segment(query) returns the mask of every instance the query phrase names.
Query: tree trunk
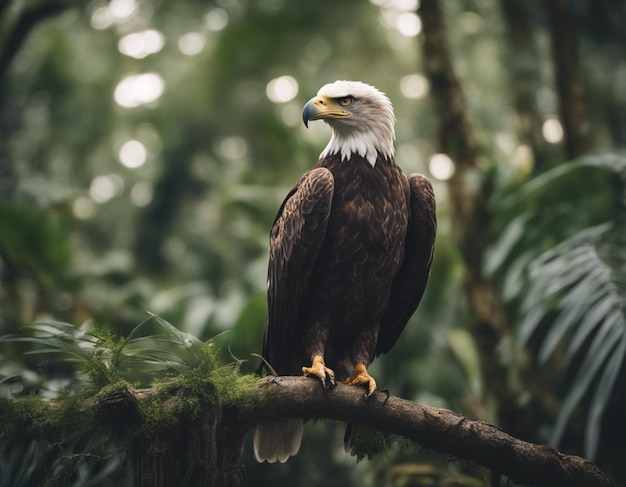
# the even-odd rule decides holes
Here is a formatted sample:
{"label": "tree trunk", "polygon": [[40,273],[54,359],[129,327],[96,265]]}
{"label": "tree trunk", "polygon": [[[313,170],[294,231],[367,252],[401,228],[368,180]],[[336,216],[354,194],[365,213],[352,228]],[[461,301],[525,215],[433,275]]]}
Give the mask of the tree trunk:
{"label": "tree trunk", "polygon": [[508,389],[506,367],[499,361],[497,348],[501,340],[509,331],[509,322],[502,302],[493,282],[483,275],[482,264],[485,251],[491,240],[492,211],[489,205],[490,190],[487,178],[479,173],[478,160],[480,152],[472,126],[467,116],[464,95],[454,69],[447,41],[447,36],[443,14],[438,0],[423,0],[420,7],[424,36],[423,50],[425,70],[430,79],[439,122],[439,149],[449,155],[455,163],[455,173],[449,181],[449,194],[452,206],[452,218],[459,250],[463,258],[465,266],[464,288],[472,318],[470,326],[478,348],[485,391],[483,402],[487,405],[495,401],[499,406],[498,421],[506,430],[527,436],[528,431],[517,431],[514,419],[518,410],[514,398]]}
{"label": "tree trunk", "polygon": [[210,409],[202,418],[189,422],[176,423],[162,430],[136,438],[132,445],[133,487],[211,486],[220,487],[245,487],[245,477],[242,460],[242,452],[243,434],[232,430],[230,423],[223,421],[220,411]]}
{"label": "tree trunk", "polygon": [[509,78],[510,88],[517,117],[516,133],[520,143],[529,146],[532,150],[538,166],[544,165],[544,161],[539,152],[541,137],[540,129],[541,125],[537,109],[537,93],[539,86],[539,56],[534,39],[534,33],[528,10],[530,5],[523,0],[500,0],[501,9],[505,23],[508,41],[507,57],[505,62],[510,73]]}
{"label": "tree trunk", "polygon": [[582,81],[580,75],[577,41],[571,16],[570,2],[566,0],[549,0],[548,4],[552,50],[558,96],[560,105],[560,113],[564,130],[566,154],[568,158],[575,158],[589,151],[592,147],[591,125],[588,116]]}

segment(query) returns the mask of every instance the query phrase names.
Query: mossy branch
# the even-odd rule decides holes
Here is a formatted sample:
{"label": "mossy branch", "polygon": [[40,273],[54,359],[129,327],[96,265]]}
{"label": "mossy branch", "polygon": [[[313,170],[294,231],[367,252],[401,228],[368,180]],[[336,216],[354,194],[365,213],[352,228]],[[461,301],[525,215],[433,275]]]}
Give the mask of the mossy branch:
{"label": "mossy branch", "polygon": [[[528,443],[510,436],[491,424],[471,420],[448,410],[424,406],[380,392],[365,400],[362,388],[340,384],[331,391],[324,391],[318,382],[306,377],[267,377],[252,384],[247,380],[245,387],[234,387],[227,399],[218,405],[203,401],[204,407],[192,414],[181,414],[181,398],[188,399],[199,391],[166,391],[154,389],[134,390],[129,387],[111,388],[80,404],[72,402],[72,414],[76,415],[81,407],[85,409],[85,416],[112,425],[129,422],[138,426],[132,430],[137,443],[152,442],[160,435],[171,440],[173,432],[179,429],[187,431],[184,441],[189,444],[189,435],[203,435],[203,431],[214,431],[209,437],[196,439],[219,460],[205,473],[217,481],[214,475],[231,476],[233,480],[220,479],[219,485],[245,485],[241,463],[241,446],[244,434],[259,424],[292,417],[328,419],[361,423],[386,433],[402,436],[424,447],[474,462],[524,484],[542,486],[567,485],[573,487],[611,486],[611,482],[595,465],[580,457],[563,454],[547,446]],[[41,421],[33,421],[33,415],[13,414],[11,419],[25,422],[17,426],[23,434],[41,435]],[[38,418],[60,418],[67,415],[58,415],[59,403],[39,403],[36,407]],[[156,407],[161,420],[154,424],[154,417],[140,417]],[[193,424],[207,424],[212,421],[216,428],[189,428]],[[1,408],[4,419],[11,404],[6,401]],[[135,475],[135,486],[150,484],[141,480]],[[48,423],[49,431],[59,429]],[[166,433],[159,433],[159,422]],[[17,407],[21,401],[10,401]],[[141,458],[141,465],[150,464]]]}

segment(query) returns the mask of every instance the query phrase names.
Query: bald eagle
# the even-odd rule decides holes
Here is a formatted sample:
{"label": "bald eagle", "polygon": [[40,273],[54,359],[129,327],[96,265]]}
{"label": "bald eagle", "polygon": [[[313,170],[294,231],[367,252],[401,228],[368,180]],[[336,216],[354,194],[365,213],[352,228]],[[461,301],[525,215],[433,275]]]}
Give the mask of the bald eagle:
{"label": "bald eagle", "polygon": [[[362,82],[338,81],[325,85],[304,107],[302,116],[305,125],[314,120],[324,120],[331,128],[331,138],[314,167],[303,175],[283,201],[271,229],[267,294],[268,316],[264,336],[263,357],[279,376],[303,374],[317,378],[326,390],[338,381],[365,387],[367,397],[376,391],[376,383],[366,370],[373,359],[391,349],[422,298],[431,267],[436,229],[435,200],[431,184],[424,175],[416,174],[406,177],[394,161],[395,117],[391,103],[384,93]],[[290,419],[257,427],[254,438],[255,458],[259,461],[284,462],[299,450],[304,425],[302,419]]]}

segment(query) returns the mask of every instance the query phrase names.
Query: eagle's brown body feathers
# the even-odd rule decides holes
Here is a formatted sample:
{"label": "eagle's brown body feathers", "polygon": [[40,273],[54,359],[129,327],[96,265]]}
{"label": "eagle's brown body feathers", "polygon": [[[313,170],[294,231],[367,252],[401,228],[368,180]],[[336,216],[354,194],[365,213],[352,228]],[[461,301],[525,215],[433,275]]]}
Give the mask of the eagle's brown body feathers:
{"label": "eagle's brown body feathers", "polygon": [[[389,297],[396,292],[405,295],[405,289],[393,289],[393,282],[403,263],[410,209],[410,190],[407,178],[392,160],[379,159],[373,168],[363,159],[357,157],[347,163],[335,155],[323,159],[298,182],[285,201],[273,225],[270,242],[270,267],[268,289],[269,316],[263,355],[280,375],[294,375],[317,354],[323,355],[327,365],[337,373],[339,379],[345,379],[351,371],[344,366],[348,362],[369,364],[375,355],[389,350],[420,300],[411,305],[410,297],[388,310]],[[434,215],[426,215],[424,225],[434,225]],[[423,260],[428,263],[432,255],[424,255]],[[397,287],[411,283],[396,282]],[[419,273],[410,273],[414,280]]]}
{"label": "eagle's brown body feathers", "polygon": [[[263,356],[278,375],[296,375],[303,372],[320,377],[325,388],[334,385],[335,378],[341,380],[364,374],[365,382],[360,379],[349,383],[369,385],[369,394],[375,389],[375,382],[364,370],[375,357],[390,350],[418,305],[424,292],[432,260],[436,227],[435,202],[432,187],[424,176],[414,174],[407,178],[393,160],[392,149],[349,154],[348,159],[339,149],[335,153],[327,147],[318,163],[300,179],[284,200],[271,229],[268,281],[268,319],[264,337]],[[255,433],[255,453],[258,460],[284,461],[298,450],[303,425],[300,420],[290,420],[274,425],[265,425]],[[323,98],[318,105],[324,110],[333,98]],[[393,113],[389,104],[391,115],[391,142],[393,138]],[[333,142],[339,130],[333,125]],[[333,107],[332,118],[339,112]],[[367,118],[369,111],[360,112]]]}

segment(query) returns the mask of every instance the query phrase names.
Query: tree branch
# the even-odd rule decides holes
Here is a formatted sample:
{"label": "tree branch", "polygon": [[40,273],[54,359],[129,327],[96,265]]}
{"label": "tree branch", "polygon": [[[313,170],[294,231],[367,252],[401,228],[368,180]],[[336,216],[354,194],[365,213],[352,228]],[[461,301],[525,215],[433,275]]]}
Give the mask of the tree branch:
{"label": "tree branch", "polygon": [[503,474],[519,482],[541,486],[567,485],[573,487],[611,486],[610,480],[592,463],[579,457],[563,454],[545,445],[536,445],[511,437],[495,426],[484,422],[470,420],[449,410],[423,406],[413,402],[379,392],[369,399],[365,399],[361,388],[339,384],[332,391],[323,391],[318,381],[305,377],[268,377],[256,383],[253,393],[234,405],[230,413],[234,415],[234,419],[249,428],[257,424],[291,417],[314,418],[323,418],[361,423],[384,432],[402,436],[424,447],[469,460]]}
{"label": "tree branch", "polygon": [[[324,391],[318,381],[307,377],[283,377],[264,378],[237,391],[223,404],[211,404],[201,400],[191,402],[204,404],[203,409],[193,416],[182,412],[180,400],[194,394],[191,390],[176,388],[167,393],[155,389],[133,390],[128,386],[105,388],[92,398],[62,408],[62,402],[30,403],[31,410],[20,406],[24,401],[0,401],[0,420],[9,421],[22,439],[31,437],[59,441],[60,434],[70,434],[79,428],[106,431],[112,427],[118,437],[121,424],[130,436],[124,446],[130,445],[135,487],[182,485],[179,479],[188,478],[186,485],[219,485],[231,487],[245,486],[242,458],[242,444],[245,433],[260,424],[288,418],[327,419],[360,423],[385,433],[402,436],[426,448],[471,461],[524,484],[536,486],[608,487],[613,484],[594,464],[580,457],[563,454],[547,446],[533,444],[514,438],[495,426],[484,422],[470,420],[449,410],[424,406],[379,391],[366,400],[363,388],[339,384],[331,391]],[[140,411],[153,411],[151,423]],[[93,419],[96,423],[76,421],[76,417]],[[155,411],[159,411],[159,426],[154,423]],[[206,386],[215,387],[209,379]],[[165,461],[169,468],[162,468]]]}

